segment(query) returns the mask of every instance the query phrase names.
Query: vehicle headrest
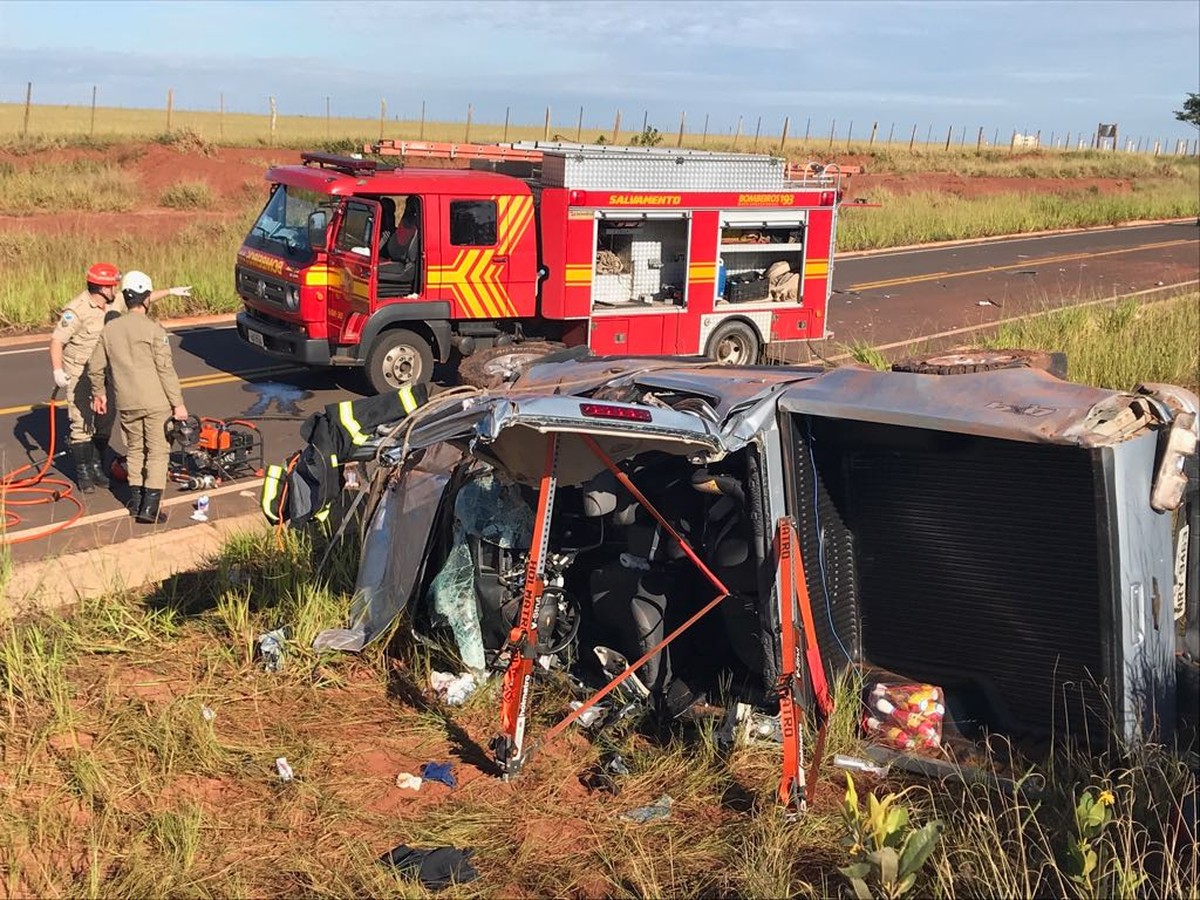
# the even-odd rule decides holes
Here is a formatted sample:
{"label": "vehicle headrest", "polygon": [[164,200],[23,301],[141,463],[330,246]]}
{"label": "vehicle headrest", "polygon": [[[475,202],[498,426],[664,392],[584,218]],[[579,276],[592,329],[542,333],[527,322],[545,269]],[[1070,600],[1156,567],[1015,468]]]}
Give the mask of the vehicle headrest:
{"label": "vehicle headrest", "polygon": [[582,486],[582,502],[583,514],[587,517],[600,517],[608,515],[614,512],[617,506],[617,485],[614,477],[609,471],[603,471]]}

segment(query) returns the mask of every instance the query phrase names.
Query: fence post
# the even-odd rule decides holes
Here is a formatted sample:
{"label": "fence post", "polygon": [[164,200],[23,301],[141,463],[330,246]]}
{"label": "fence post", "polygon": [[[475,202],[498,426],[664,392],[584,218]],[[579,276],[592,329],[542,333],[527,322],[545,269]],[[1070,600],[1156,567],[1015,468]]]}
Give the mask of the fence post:
{"label": "fence post", "polygon": [[682,147],[682,143],[684,135],[686,111],[681,112],[680,122],[677,140],[677,147]]}
{"label": "fence post", "polygon": [[890,128],[889,135],[887,143],[889,147],[892,145],[893,141],[895,127],[895,123],[892,123]]}
{"label": "fence post", "polygon": [[978,131],[977,144],[977,153],[982,151],[982,147],[984,133],[984,129],[983,126],[980,126]]}
{"label": "fence post", "polygon": [[779,148],[781,153],[785,152],[786,145],[790,121],[790,116],[785,116],[780,144]]}
{"label": "fence post", "polygon": [[739,114],[736,129],[732,145],[732,149],[736,150],[737,145],[741,135],[743,120],[743,116]]}
{"label": "fence post", "polygon": [[947,151],[950,149],[952,138],[952,126],[949,126],[947,136],[944,149]]}
{"label": "fence post", "polygon": [[1035,136],[1035,141],[1037,149],[1042,149],[1041,136],[1041,129],[1038,129]]}
{"label": "fence post", "polygon": [[326,99],[326,135],[328,141],[331,137],[331,98],[327,94]]}
{"label": "fence post", "polygon": [[173,116],[173,90],[169,89],[167,93],[166,110],[166,129],[168,133],[172,130]]}
{"label": "fence post", "polygon": [[269,143],[273,146],[275,138],[277,113],[275,97],[271,96],[269,99],[270,114],[269,125]]}
{"label": "fence post", "polygon": [[470,136],[473,114],[473,105],[469,103],[468,106],[465,130],[464,143],[470,143]]}
{"label": "fence post", "polygon": [[224,133],[224,115],[225,109],[223,92],[220,92],[219,97],[219,136],[223,141]]}
{"label": "fence post", "polygon": [[643,120],[643,124],[642,133],[644,134],[648,127],[648,110],[644,110]]}
{"label": "fence post", "polygon": [[1015,151],[1015,147],[1017,132],[1015,128],[1012,134],[1012,138],[1010,142],[1010,155]]}
{"label": "fence post", "polygon": [[584,108],[581,104],[577,124],[576,143],[581,143]]}
{"label": "fence post", "polygon": [[549,140],[550,131],[551,109],[548,105],[545,112],[544,129],[544,135],[543,139],[547,141]]}
{"label": "fence post", "polygon": [[871,131],[868,144],[869,148],[873,147],[876,135],[877,130],[878,122],[874,122]]}
{"label": "fence post", "polygon": [[847,150],[849,150],[851,144],[853,128],[853,120],[851,120],[848,127],[847,142]]}
{"label": "fence post", "polygon": [[932,141],[932,125],[931,123],[927,131],[927,138],[925,144],[927,149]]}
{"label": "fence post", "polygon": [[422,99],[419,129],[419,140],[424,140],[425,132],[426,106],[426,101]]}
{"label": "fence post", "polygon": [[999,131],[998,126],[995,130],[992,145],[994,146],[998,146],[999,140]]}
{"label": "fence post", "polygon": [[25,100],[23,120],[21,135],[22,139],[27,138],[30,115],[32,83],[27,81],[27,87]]}
{"label": "fence post", "polygon": [[89,137],[94,135],[95,120],[96,106],[97,88],[94,84],[92,92],[91,110],[89,132]]}
{"label": "fence post", "polygon": [[836,119],[831,120],[831,128],[829,142],[829,148],[832,149],[835,137]]}
{"label": "fence post", "polygon": [[502,140],[503,144],[508,142],[511,106],[506,106],[505,120]]}
{"label": "fence post", "polygon": [[615,115],[611,142],[614,144],[618,143],[621,123],[621,112],[618,108]]}
{"label": "fence post", "polygon": [[386,116],[386,100],[381,98],[380,109],[379,132],[379,138],[381,142],[384,137],[384,131]]}
{"label": "fence post", "polygon": [[1070,151],[1071,147],[1070,145],[1071,141],[1071,132],[1067,132],[1067,134],[1064,140],[1064,150]]}
{"label": "fence post", "polygon": [[807,118],[806,125],[805,136],[804,140],[806,146],[808,143],[810,138],[811,128],[811,116]]}
{"label": "fence post", "polygon": [[760,114],[757,121],[756,130],[753,144],[752,149],[757,149],[761,131],[761,124],[762,118]]}
{"label": "fence post", "polygon": [[912,152],[914,148],[915,142],[915,136],[917,132],[918,125],[914,124],[911,134],[910,138],[909,147],[909,151]]}
{"label": "fence post", "polygon": [[710,114],[706,113],[703,129],[701,146],[705,147],[707,142],[707,138],[709,126]]}

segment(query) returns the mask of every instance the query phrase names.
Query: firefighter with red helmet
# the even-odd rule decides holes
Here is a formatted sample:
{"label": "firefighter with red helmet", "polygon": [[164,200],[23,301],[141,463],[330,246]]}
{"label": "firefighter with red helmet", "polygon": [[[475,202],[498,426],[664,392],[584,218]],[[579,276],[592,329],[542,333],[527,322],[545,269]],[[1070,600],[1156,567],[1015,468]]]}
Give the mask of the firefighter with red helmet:
{"label": "firefighter with red helmet", "polygon": [[[103,460],[108,447],[114,421],[113,404],[107,403],[108,413],[94,414],[91,405],[91,388],[86,370],[105,323],[125,312],[125,305],[117,290],[120,279],[118,267],[112,263],[100,262],[91,266],[86,272],[86,288],[65,306],[51,335],[49,347],[53,378],[56,387],[65,391],[69,423],[68,442],[76,473],[76,483],[82,492],[90,493],[96,484],[105,485],[107,481],[103,469]],[[190,287],[175,287],[156,293],[152,300],[168,296],[190,296]]]}

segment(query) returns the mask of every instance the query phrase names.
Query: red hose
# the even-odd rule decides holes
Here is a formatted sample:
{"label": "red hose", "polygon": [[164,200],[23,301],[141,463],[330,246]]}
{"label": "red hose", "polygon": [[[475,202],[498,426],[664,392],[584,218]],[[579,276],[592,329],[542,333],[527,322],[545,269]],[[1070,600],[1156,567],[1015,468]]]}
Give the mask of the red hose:
{"label": "red hose", "polygon": [[[56,442],[56,400],[53,395],[48,403],[49,415],[49,444],[46,458],[34,474],[26,477],[20,477],[36,467],[31,463],[25,464],[0,477],[0,511],[3,515],[3,520],[0,524],[0,546],[9,546],[51,536],[65,529],[82,517],[85,510],[83,504],[73,493],[75,485],[65,479],[46,477],[55,454]],[[7,532],[22,521],[21,516],[12,511],[11,507],[32,506],[63,501],[67,501],[76,507],[75,512],[66,520],[15,538],[9,538]]]}

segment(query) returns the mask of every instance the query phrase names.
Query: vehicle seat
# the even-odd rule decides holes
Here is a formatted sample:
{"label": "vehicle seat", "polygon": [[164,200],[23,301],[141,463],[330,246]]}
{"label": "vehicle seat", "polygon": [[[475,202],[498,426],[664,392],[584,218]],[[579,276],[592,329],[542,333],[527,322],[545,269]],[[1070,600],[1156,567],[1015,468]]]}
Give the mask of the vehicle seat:
{"label": "vehicle seat", "polygon": [[378,292],[380,297],[402,297],[416,292],[418,285],[420,250],[419,252],[419,231],[414,231],[406,243],[402,241],[398,232],[393,230],[381,250],[378,271]]}

